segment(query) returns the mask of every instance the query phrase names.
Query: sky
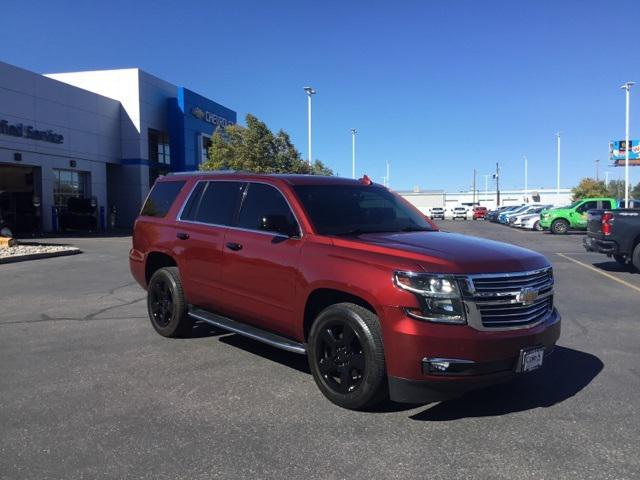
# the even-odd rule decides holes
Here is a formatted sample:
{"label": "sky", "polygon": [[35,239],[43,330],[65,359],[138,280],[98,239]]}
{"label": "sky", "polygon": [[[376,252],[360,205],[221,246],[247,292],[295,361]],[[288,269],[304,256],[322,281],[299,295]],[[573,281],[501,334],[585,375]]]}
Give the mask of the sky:
{"label": "sky", "polygon": [[[595,159],[600,159],[600,174],[610,170],[610,179],[624,178],[623,168],[608,167],[608,140],[624,138],[624,93],[619,86],[626,81],[640,81],[640,37],[637,33],[640,1],[533,0],[299,1],[167,1],[163,0],[57,1],[31,0],[27,2],[2,2],[0,17],[0,60],[40,73],[137,67],[175,84],[182,85],[237,111],[240,124],[248,112],[265,121],[272,130],[285,129],[306,159],[307,153],[307,99],[302,87],[309,85],[318,90],[313,99],[313,154],[342,176],[351,176],[351,128],[357,128],[356,171],[382,183],[386,162],[390,161],[390,186],[395,190],[424,189],[464,190],[471,187],[475,167],[479,190],[484,188],[484,174],[494,173],[496,161],[501,165],[501,188],[523,188],[525,154],[529,159],[529,189],[556,186],[556,131],[562,133],[561,187],[573,187],[583,176],[595,176]],[[640,84],[631,93],[631,138],[640,138]],[[632,183],[640,182],[640,167],[630,168]]]}

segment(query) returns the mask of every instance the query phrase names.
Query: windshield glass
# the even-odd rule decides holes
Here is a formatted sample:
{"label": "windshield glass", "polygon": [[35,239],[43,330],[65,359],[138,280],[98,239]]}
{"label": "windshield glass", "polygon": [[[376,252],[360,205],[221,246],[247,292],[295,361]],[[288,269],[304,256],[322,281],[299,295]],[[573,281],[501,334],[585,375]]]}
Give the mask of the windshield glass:
{"label": "windshield glass", "polygon": [[364,233],[385,232],[420,231],[432,231],[433,227],[419,211],[407,204],[399,197],[382,187],[363,185],[297,185],[294,189],[306,211],[315,229],[319,234],[328,235],[355,235]]}

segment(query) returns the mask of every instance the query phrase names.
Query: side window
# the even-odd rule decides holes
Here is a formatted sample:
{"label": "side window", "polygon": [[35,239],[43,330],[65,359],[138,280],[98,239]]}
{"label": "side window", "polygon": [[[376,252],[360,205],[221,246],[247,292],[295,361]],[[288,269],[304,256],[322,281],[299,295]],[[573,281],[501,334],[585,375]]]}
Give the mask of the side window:
{"label": "side window", "polygon": [[183,186],[185,185],[185,181],[165,181],[156,183],[153,187],[140,213],[141,216],[161,217],[165,217]]}
{"label": "side window", "polygon": [[606,200],[602,201],[602,208],[607,210],[612,208],[610,200]]}
{"label": "side window", "polygon": [[196,221],[209,224],[222,225],[231,225],[239,200],[242,183],[238,182],[209,181],[207,184],[195,216]]}
{"label": "side window", "polygon": [[589,210],[598,208],[597,207],[597,201],[588,201],[580,205],[576,210],[576,212],[580,213],[584,213],[588,211]]}
{"label": "side window", "polygon": [[250,183],[247,188],[246,196],[242,204],[237,227],[253,230],[259,230],[280,233],[286,235],[294,235],[299,233],[297,224],[292,212],[282,194],[275,188],[269,185],[256,183]]}
{"label": "side window", "polygon": [[193,190],[182,211],[180,218],[182,220],[195,220],[197,210],[201,200],[203,191],[206,186],[206,182],[199,182]]}

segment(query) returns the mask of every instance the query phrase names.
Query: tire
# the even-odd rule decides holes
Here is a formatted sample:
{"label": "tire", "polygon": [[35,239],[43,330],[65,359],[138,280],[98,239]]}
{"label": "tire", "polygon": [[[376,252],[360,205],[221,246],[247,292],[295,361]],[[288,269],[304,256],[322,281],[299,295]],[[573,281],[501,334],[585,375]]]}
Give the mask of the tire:
{"label": "tire", "polygon": [[543,228],[541,226],[539,221],[536,221],[533,226],[533,230],[536,231],[543,231]]}
{"label": "tire", "polygon": [[569,224],[566,220],[562,219],[557,219],[559,220],[556,220],[551,224],[550,231],[555,234],[566,234],[568,230],[569,226]]}
{"label": "tire", "polygon": [[612,256],[617,263],[623,266],[625,266],[627,265],[626,258],[624,255],[617,254],[613,254]]}
{"label": "tire", "polygon": [[187,308],[178,268],[174,267],[165,267],[156,271],[151,277],[147,290],[147,305],[149,317],[153,328],[161,335],[167,337],[180,337],[188,333],[193,328],[193,321],[187,316]]}
{"label": "tire", "polygon": [[640,243],[638,243],[635,247],[632,254],[632,263],[635,268],[639,273],[640,271]]}
{"label": "tire", "polygon": [[380,324],[377,316],[369,310],[352,303],[340,303],[328,307],[320,313],[311,328],[308,340],[308,357],[310,368],[317,386],[326,398],[338,406],[348,409],[357,410],[366,408],[378,403],[388,397],[386,370]]}

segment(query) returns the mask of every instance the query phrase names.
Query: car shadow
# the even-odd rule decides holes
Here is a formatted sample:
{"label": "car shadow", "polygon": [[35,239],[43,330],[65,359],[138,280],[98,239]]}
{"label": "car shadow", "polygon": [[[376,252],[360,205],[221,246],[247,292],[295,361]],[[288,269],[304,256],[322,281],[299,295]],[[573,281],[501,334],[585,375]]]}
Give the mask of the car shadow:
{"label": "car shadow", "polygon": [[558,345],[542,370],[513,381],[469,393],[463,397],[441,402],[410,417],[411,419],[421,421],[449,421],[463,418],[497,416],[539,408],[547,408],[571,398],[582,390],[600,373],[604,365],[600,359],[594,355]]}
{"label": "car shadow", "polygon": [[631,265],[627,264],[628,265],[622,265],[615,261],[609,261],[605,262],[601,262],[593,263],[593,266],[600,269],[608,272],[629,273],[635,273],[635,269]]}
{"label": "car shadow", "polygon": [[231,333],[229,331],[218,328],[207,323],[202,321],[196,321],[193,326],[191,330],[187,333],[182,335],[177,338],[186,339],[212,337],[225,335],[229,335]]}

